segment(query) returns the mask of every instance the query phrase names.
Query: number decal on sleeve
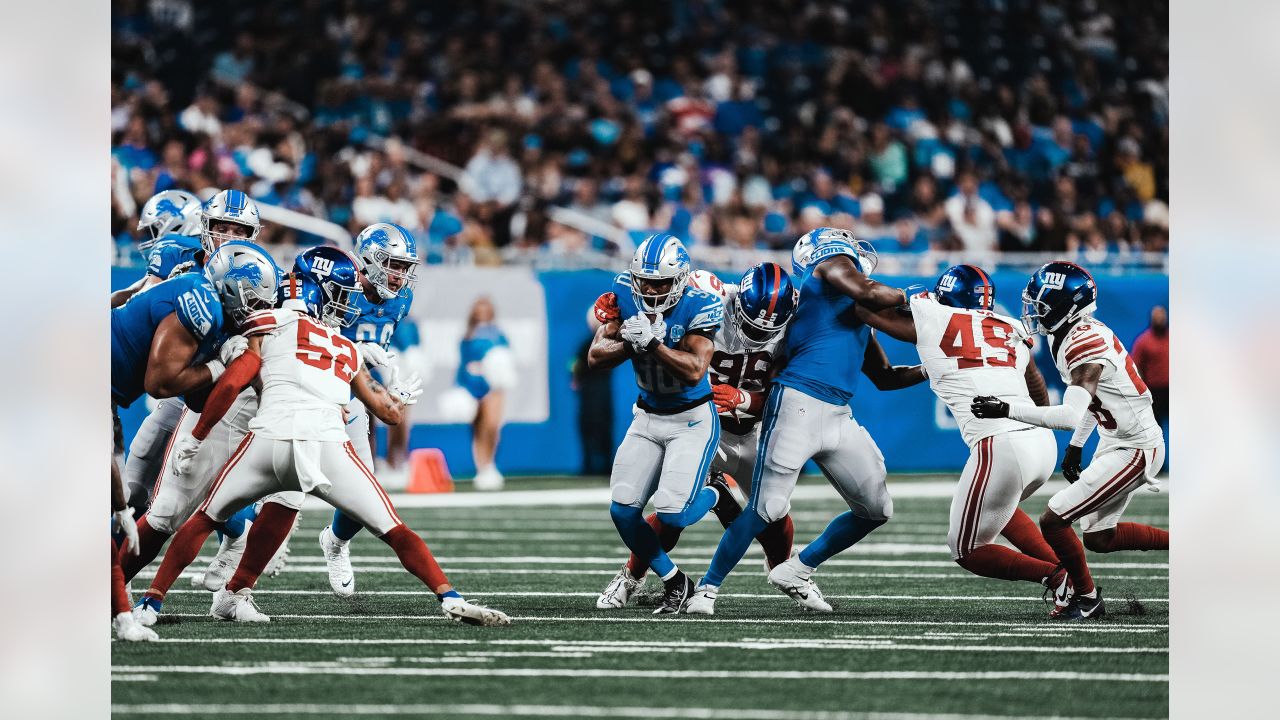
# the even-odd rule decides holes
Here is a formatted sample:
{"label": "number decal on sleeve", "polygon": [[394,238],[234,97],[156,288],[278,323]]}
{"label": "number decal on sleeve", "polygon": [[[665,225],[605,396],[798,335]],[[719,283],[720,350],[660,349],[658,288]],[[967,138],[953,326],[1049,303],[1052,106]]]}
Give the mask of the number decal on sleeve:
{"label": "number decal on sleeve", "polygon": [[[298,329],[296,358],[303,363],[321,370],[328,370],[332,368],[336,376],[345,382],[350,382],[354,377],[358,369],[357,353],[353,342],[326,328],[322,328],[309,319],[301,318],[297,323]],[[321,342],[312,342],[313,338],[317,339]]]}
{"label": "number decal on sleeve", "polygon": [[1100,427],[1109,430],[1115,430],[1119,425],[1112,414],[1102,406],[1100,399],[1095,396],[1088,409],[1094,416],[1097,420]]}
{"label": "number decal on sleeve", "polygon": [[1131,357],[1125,350],[1119,339],[1113,336],[1114,347],[1116,351],[1125,357],[1126,370],[1132,382],[1139,394],[1144,394],[1148,392],[1148,388],[1138,372],[1135,364]]}
{"label": "number decal on sleeve", "polygon": [[943,333],[939,347],[947,357],[956,358],[958,369],[976,368],[985,365],[993,367],[1012,367],[1016,365],[1016,351],[1009,344],[1014,336],[1013,329],[1009,324],[993,317],[983,317],[981,321],[981,330],[984,344],[996,352],[986,351],[975,343],[973,321],[977,316],[957,312],[952,315]]}

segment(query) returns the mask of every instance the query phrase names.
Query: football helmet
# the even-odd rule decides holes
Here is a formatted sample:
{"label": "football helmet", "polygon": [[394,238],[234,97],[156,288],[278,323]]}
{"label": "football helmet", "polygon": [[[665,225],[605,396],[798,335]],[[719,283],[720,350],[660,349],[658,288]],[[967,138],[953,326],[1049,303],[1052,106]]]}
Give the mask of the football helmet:
{"label": "football helmet", "polygon": [[[212,197],[203,207],[200,218],[200,235],[206,254],[210,255],[215,252],[222,243],[235,240],[246,240],[251,242],[255,240],[261,228],[259,213],[256,203],[243,192],[235,189],[221,191]],[[213,231],[211,225],[216,222],[232,223],[245,226],[250,230],[246,237],[239,237],[229,233]]]}
{"label": "football helmet", "polygon": [[681,298],[686,287],[691,269],[690,257],[680,240],[670,234],[660,233],[647,237],[635,251],[629,270],[633,297],[638,307],[644,312],[659,313],[675,306]]}
{"label": "football helmet", "polygon": [[184,190],[170,189],[155,194],[145,203],[140,213],[137,229],[140,233],[145,233],[137,245],[145,254],[158,238],[168,234],[193,235],[199,234],[200,213],[203,203],[193,194]]}
{"label": "football helmet", "polygon": [[358,278],[359,262],[347,252],[333,246],[318,246],[300,253],[295,260],[291,276],[287,276],[282,288],[282,300],[299,300],[304,304],[308,313],[330,327],[339,328],[351,326],[360,314],[355,299],[362,291]]}
{"label": "football helmet", "polygon": [[[416,243],[411,233],[403,227],[390,223],[376,223],[363,229],[355,240],[356,257],[361,261],[364,273],[384,300],[392,299],[412,286],[416,279],[416,271],[420,261],[417,256]],[[392,280],[398,280],[398,286],[392,289]]]}
{"label": "football helmet", "polygon": [[958,308],[968,309],[993,310],[994,304],[995,288],[987,273],[975,265],[958,265],[948,268],[939,278],[934,289],[934,294],[941,304]]}
{"label": "football helmet", "polygon": [[856,238],[851,231],[837,228],[822,227],[814,230],[798,239],[793,251],[792,263],[794,276],[801,277],[815,262],[837,255],[847,255],[853,258],[863,274],[870,276],[878,264],[878,255],[874,248],[867,242]]}
{"label": "football helmet", "polygon": [[217,291],[225,313],[237,324],[243,323],[253,312],[270,309],[276,305],[278,270],[271,256],[261,247],[251,242],[240,240],[225,242],[209,258],[204,267],[204,272]]}
{"label": "football helmet", "polygon": [[780,265],[773,263],[763,263],[752,268],[743,275],[733,305],[735,320],[734,326],[741,334],[745,345],[753,350],[762,348],[783,333],[794,315],[797,303],[796,293],[790,278]]}
{"label": "football helmet", "polygon": [[1028,332],[1047,335],[1061,328],[1065,324],[1096,311],[1097,290],[1096,284],[1090,273],[1081,266],[1065,261],[1054,261],[1044,265],[1033,274],[1023,293],[1023,309],[1022,320]]}

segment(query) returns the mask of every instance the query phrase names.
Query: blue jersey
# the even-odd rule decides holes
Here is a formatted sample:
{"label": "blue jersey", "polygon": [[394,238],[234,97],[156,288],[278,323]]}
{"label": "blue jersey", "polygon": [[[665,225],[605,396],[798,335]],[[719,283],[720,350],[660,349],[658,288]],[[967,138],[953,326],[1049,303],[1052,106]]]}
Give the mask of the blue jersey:
{"label": "blue jersey", "polygon": [[342,335],[353,342],[372,342],[386,349],[390,344],[398,323],[408,315],[413,299],[413,290],[407,289],[396,297],[378,304],[371,301],[362,293],[357,295],[354,302],[360,313],[354,324],[342,329]]}
{"label": "blue jersey", "polygon": [[136,294],[125,304],[111,311],[111,377],[113,402],[125,408],[144,393],[144,381],[148,358],[155,332],[161,322],[171,314],[176,314],[180,322],[195,338],[199,344],[192,365],[206,362],[214,357],[225,336],[222,305],[213,286],[203,273],[184,273],[170,280],[166,280]]}
{"label": "blue jersey", "polygon": [[456,377],[457,384],[467,390],[477,399],[482,399],[492,390],[483,372],[483,362],[486,355],[495,347],[509,347],[508,340],[496,325],[479,325],[469,337],[464,337],[460,345],[460,361]]}
{"label": "blue jersey", "polygon": [[846,405],[852,399],[870,337],[870,328],[856,318],[854,300],[813,274],[813,270],[824,258],[816,259],[800,280],[800,300],[797,311],[788,328],[786,344],[787,364],[774,382],[798,390],[810,396],[834,405]]}
{"label": "blue jersey", "polygon": [[[635,356],[631,360],[639,390],[640,406],[659,411],[672,411],[685,408],[712,395],[710,379],[705,374],[695,385],[686,385],[678,379],[654,356]],[[719,296],[686,285],[682,296],[675,306],[665,311],[663,315],[667,330],[663,343],[670,348],[676,348],[685,335],[693,331],[703,331],[710,340],[723,321],[723,303]],[[633,297],[630,275],[624,272],[616,277],[613,290],[617,298],[621,321],[625,321],[640,312]]]}
{"label": "blue jersey", "polygon": [[196,263],[197,257],[203,253],[203,248],[198,237],[169,234],[160,238],[151,246],[148,258],[147,275],[153,276],[163,280],[167,280],[177,266],[190,262]]}

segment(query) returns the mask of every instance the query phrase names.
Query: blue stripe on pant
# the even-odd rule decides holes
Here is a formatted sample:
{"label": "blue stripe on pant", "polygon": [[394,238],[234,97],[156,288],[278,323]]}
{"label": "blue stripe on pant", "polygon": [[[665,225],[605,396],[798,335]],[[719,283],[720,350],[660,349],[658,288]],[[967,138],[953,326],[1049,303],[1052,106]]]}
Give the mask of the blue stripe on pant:
{"label": "blue stripe on pant", "polygon": [[667,526],[683,528],[698,522],[715,504],[718,498],[717,492],[704,484],[719,442],[720,424],[717,413],[711,403],[707,403],[704,407],[708,408],[712,419],[711,424],[712,430],[696,475],[690,495],[681,513],[657,513],[659,519]]}

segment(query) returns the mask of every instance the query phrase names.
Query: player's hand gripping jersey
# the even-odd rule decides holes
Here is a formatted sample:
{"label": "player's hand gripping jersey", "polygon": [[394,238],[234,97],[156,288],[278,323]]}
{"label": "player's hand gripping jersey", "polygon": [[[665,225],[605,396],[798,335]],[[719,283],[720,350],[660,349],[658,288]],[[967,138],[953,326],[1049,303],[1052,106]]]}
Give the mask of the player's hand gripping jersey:
{"label": "player's hand gripping jersey", "polygon": [[965,442],[971,447],[984,438],[1025,427],[1024,423],[1006,418],[976,418],[971,411],[971,398],[981,395],[993,395],[1010,404],[1032,404],[1024,376],[1030,359],[1030,347],[1021,337],[1020,321],[987,310],[958,308],[941,304],[927,291],[910,297],[910,308],[917,335],[917,351],[926,370],[931,388],[947,405],[957,422]]}
{"label": "player's hand gripping jersey", "polygon": [[1089,410],[1096,420],[1102,444],[1111,447],[1151,448],[1163,445],[1163,435],[1152,410],[1152,396],[1123,345],[1110,329],[1092,317],[1085,317],[1053,349],[1055,362],[1064,382],[1070,382],[1071,371],[1084,364],[1099,364],[1104,368]]}
{"label": "player's hand gripping jersey", "polygon": [[[711,396],[711,384],[706,375],[693,385],[686,385],[674,376],[653,355],[642,355],[631,358],[639,390],[639,405],[643,408],[666,412],[693,405]],[[723,305],[721,299],[713,294],[687,286],[676,305],[661,314],[667,328],[662,343],[669,348],[676,348],[687,333],[699,330],[712,336],[723,320]],[[613,289],[615,293],[622,323],[640,313],[632,293],[631,279],[625,272],[616,277]]]}

